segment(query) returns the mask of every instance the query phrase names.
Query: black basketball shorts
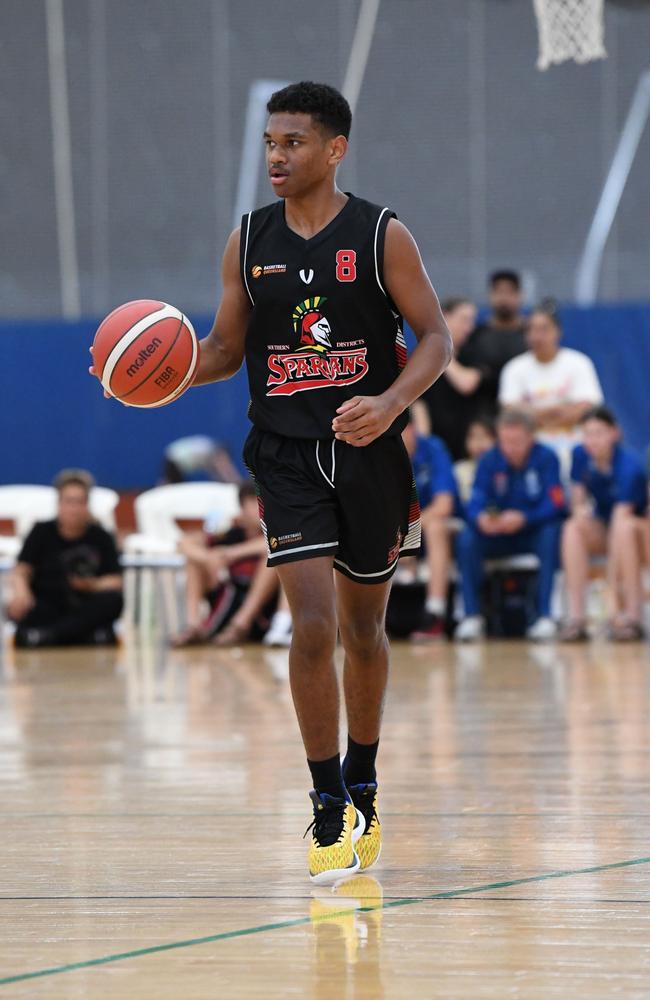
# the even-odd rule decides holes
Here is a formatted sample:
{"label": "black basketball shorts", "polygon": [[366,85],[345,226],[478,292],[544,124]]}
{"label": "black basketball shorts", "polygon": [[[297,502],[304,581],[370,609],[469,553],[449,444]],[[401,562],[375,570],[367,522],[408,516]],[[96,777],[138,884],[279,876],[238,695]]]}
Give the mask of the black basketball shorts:
{"label": "black basketball shorts", "polygon": [[362,583],[381,583],[391,578],[401,555],[414,555],[420,548],[420,512],[410,459],[400,436],[385,436],[364,447],[356,448],[340,441],[289,438],[253,427],[244,446],[244,460],[257,486],[261,524],[267,541],[269,566],[329,555],[334,556],[334,567],[350,579]]}

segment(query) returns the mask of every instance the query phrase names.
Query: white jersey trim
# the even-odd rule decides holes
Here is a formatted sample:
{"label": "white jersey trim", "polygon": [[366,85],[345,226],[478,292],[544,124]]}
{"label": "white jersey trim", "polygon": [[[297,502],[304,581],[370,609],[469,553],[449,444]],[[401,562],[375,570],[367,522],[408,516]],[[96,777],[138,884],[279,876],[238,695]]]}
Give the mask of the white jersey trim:
{"label": "white jersey trim", "polygon": [[370,578],[383,576],[392,571],[398,563],[398,559],[395,559],[395,561],[385,569],[377,572],[369,573],[360,573],[352,570],[350,566],[341,560],[335,558],[334,561],[335,565],[341,566],[354,576],[361,578]]}
{"label": "white jersey trim", "polygon": [[319,442],[317,439],[315,451],[317,463],[320,471],[329,486],[335,489],[335,485],[333,481],[335,464],[334,453],[334,441],[332,444],[332,480],[327,476],[321,464],[319,453]]}
{"label": "white jersey trim", "polygon": [[281,552],[269,553],[268,560],[278,557],[305,551],[327,548],[339,546],[339,541],[316,544],[288,549]]}
{"label": "white jersey trim", "polygon": [[388,298],[386,291],[380,279],[379,273],[378,250],[378,237],[380,225],[383,217],[385,213],[390,212],[389,208],[385,207],[380,214],[376,226],[374,241],[374,257],[376,280],[379,287],[383,294]]}
{"label": "white jersey trim", "polygon": [[247,256],[252,212],[249,212],[247,218],[245,241],[243,260],[243,276],[246,289],[252,305],[254,305],[254,300],[249,287],[247,276]]}

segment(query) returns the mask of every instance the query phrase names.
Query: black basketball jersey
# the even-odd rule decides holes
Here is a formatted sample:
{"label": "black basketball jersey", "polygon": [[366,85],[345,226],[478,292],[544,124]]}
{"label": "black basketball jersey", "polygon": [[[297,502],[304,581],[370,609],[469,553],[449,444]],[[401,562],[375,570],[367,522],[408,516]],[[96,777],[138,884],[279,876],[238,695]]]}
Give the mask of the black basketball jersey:
{"label": "black basketball jersey", "polygon": [[[383,262],[386,227],[394,212],[350,195],[340,212],[325,228],[307,240],[287,227],[282,200],[242,217],[240,259],[242,280],[252,305],[245,348],[251,399],[250,418],[257,427],[288,437],[321,439],[333,437],[332,424],[338,405],[356,395],[379,395],[393,383],[406,363],[406,347],[402,330],[402,319],[386,292],[383,276]],[[399,434],[407,420],[402,414],[386,433]]]}

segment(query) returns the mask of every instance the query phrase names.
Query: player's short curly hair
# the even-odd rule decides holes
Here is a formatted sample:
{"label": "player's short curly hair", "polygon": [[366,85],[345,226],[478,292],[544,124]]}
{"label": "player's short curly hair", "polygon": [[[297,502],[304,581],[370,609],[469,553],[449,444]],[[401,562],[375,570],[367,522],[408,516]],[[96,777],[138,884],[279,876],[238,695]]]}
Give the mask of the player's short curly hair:
{"label": "player's short curly hair", "polygon": [[352,115],[348,102],[339,91],[329,85],[307,81],[300,81],[273,93],[266,107],[269,114],[284,112],[309,114],[329,135],[342,135],[347,139],[350,134]]}

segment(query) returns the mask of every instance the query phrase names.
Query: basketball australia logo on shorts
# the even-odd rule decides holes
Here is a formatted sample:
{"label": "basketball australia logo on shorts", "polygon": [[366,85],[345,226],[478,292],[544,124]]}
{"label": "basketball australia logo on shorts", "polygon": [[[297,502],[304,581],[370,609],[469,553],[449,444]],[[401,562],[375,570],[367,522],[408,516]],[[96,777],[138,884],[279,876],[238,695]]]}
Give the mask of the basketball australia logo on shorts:
{"label": "basketball australia logo on shorts", "polygon": [[298,339],[298,347],[292,352],[270,354],[268,360],[269,375],[267,381],[267,395],[292,395],[301,391],[356,383],[365,376],[369,369],[366,358],[367,348],[361,347],[348,350],[333,349],[331,326],[323,310],[327,298],[320,296],[313,296],[302,301],[292,312],[294,334]]}

